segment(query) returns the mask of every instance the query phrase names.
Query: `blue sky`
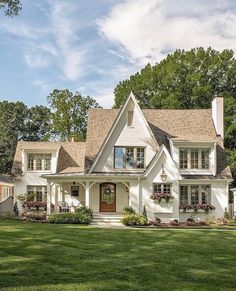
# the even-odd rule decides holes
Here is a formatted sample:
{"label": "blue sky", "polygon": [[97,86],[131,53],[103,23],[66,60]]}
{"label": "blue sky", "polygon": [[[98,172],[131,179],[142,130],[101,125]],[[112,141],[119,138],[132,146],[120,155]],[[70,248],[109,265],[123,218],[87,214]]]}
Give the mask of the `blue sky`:
{"label": "blue sky", "polygon": [[67,88],[72,91],[77,91],[94,98],[105,108],[112,107],[114,98],[113,91],[117,83],[139,70],[149,62],[153,64],[161,60],[169,53],[178,48],[187,49],[198,46],[211,47],[221,50],[227,48],[236,50],[236,1],[224,0],[177,0],[55,0],[22,0],[23,9],[18,17],[8,18],[1,13],[0,18],[0,100],[20,100],[31,106],[38,104],[47,104],[46,98],[54,88],[60,89]]}

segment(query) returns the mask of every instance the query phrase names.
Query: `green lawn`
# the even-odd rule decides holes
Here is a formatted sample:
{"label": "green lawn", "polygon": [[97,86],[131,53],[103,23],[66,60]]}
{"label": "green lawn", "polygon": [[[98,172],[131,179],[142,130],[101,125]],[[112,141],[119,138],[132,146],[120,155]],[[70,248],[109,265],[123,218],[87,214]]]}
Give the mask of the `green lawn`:
{"label": "green lawn", "polygon": [[194,230],[172,230],[98,229],[90,227],[74,225],[56,225],[25,223],[14,221],[0,220],[0,288],[10,290],[233,290],[236,286],[236,231]]}

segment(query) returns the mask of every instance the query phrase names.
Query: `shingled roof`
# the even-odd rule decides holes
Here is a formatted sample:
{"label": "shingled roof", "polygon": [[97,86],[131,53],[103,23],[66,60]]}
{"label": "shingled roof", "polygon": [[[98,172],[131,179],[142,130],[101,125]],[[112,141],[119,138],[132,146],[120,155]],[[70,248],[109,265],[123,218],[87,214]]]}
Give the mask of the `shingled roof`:
{"label": "shingled roof", "polygon": [[[212,113],[211,109],[178,110],[172,109],[174,110],[143,109],[142,111],[160,147],[163,143],[169,150],[169,139],[176,141],[192,141],[217,142],[219,145],[217,152],[219,152],[218,158],[217,175],[218,178],[231,178],[231,173],[226,161],[224,151],[222,147],[223,141],[216,133],[212,118]],[[85,165],[87,171],[90,168],[109,132],[119,113],[119,109],[90,109],[89,114],[87,133],[86,160]]]}
{"label": "shingled roof", "polygon": [[[176,142],[183,141],[192,141],[217,142],[217,178],[224,178],[231,179],[231,174],[226,159],[225,152],[223,148],[223,141],[216,133],[212,118],[212,114],[211,109],[187,110],[167,110],[145,109],[142,111],[160,147],[163,143],[169,151],[169,138]],[[88,171],[97,155],[119,113],[119,109],[91,109],[89,112],[87,134],[87,142],[18,142],[13,165],[13,174],[18,175],[22,173],[22,150],[33,149],[45,149],[58,151],[58,156],[57,173],[65,174],[72,173],[82,173]]]}
{"label": "shingled roof", "polygon": [[86,147],[86,142],[33,142],[19,141],[16,148],[14,160],[12,170],[13,175],[18,176],[22,174],[22,151],[27,149],[32,150],[54,150],[58,151],[58,157],[57,172],[62,173],[70,171],[77,172],[84,172],[85,151]]}

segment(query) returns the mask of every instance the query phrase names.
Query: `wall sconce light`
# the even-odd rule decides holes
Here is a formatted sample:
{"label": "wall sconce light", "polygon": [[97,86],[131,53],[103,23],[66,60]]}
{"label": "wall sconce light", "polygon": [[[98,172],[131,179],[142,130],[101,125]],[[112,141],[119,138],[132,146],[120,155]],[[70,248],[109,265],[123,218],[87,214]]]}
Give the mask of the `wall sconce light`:
{"label": "wall sconce light", "polygon": [[162,171],[161,175],[161,179],[164,183],[167,179],[167,175],[164,169],[164,165],[162,163]]}

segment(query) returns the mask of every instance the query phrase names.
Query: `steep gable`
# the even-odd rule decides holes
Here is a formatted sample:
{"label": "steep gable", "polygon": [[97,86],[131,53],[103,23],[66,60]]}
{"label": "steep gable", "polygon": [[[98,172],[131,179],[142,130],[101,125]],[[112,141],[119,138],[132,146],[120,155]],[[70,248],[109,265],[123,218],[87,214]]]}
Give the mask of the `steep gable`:
{"label": "steep gable", "polygon": [[[131,94],[121,109],[105,139],[90,171],[99,172],[106,171],[104,172],[114,171],[113,160],[113,152],[114,146],[129,146],[146,147],[146,164],[149,164],[155,154],[157,148],[157,144],[154,136],[133,94]],[[133,118],[133,123],[130,127],[128,124],[128,113],[132,112]]]}

